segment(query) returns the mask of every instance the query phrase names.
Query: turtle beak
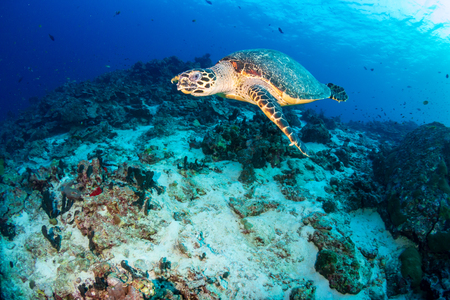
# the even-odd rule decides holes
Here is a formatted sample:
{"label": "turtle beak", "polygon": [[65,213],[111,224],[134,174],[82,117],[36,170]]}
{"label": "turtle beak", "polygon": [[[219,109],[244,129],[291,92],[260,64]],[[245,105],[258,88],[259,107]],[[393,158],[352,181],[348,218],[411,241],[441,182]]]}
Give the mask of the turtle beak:
{"label": "turtle beak", "polygon": [[177,84],[177,90],[181,90],[182,92],[186,94],[187,92],[184,90],[182,85],[181,84],[180,80],[180,76],[178,75],[176,76],[171,79],[171,83],[173,84]]}
{"label": "turtle beak", "polygon": [[174,84],[178,82],[179,80],[179,76],[178,75],[176,76],[171,79],[171,83]]}
{"label": "turtle beak", "polygon": [[189,77],[185,73],[181,73],[171,79],[171,83],[173,84],[177,84],[177,90],[182,92],[185,94],[190,94],[195,90],[196,86],[197,85],[193,84],[189,81]]}

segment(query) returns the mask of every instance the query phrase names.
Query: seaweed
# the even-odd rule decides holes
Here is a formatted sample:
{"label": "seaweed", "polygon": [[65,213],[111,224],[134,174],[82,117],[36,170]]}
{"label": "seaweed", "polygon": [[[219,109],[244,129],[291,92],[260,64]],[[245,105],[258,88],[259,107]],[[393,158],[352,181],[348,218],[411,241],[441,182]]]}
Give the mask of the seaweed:
{"label": "seaweed", "polygon": [[5,237],[7,237],[9,241],[12,241],[16,235],[15,230],[15,225],[13,224],[8,224],[8,220],[6,219],[0,219],[0,233]]}
{"label": "seaweed", "polygon": [[62,205],[61,210],[60,212],[57,208],[57,204],[55,200],[48,189],[42,192],[42,202],[41,206],[44,210],[50,219],[54,219],[70,210],[74,202],[73,198],[69,197],[66,196],[67,193],[63,192],[62,195]]}
{"label": "seaweed", "polygon": [[160,260],[160,269],[163,271],[171,269],[171,263],[172,262],[168,261],[166,257],[162,257]]}
{"label": "seaweed", "polygon": [[64,169],[68,167],[68,166],[62,159],[60,160],[59,160],[55,170],[55,174],[54,174],[60,181],[65,175]]}
{"label": "seaweed", "polygon": [[2,158],[0,158],[0,176],[3,176],[4,174],[4,159]]}
{"label": "seaweed", "polygon": [[145,191],[137,191],[134,193],[138,196],[138,200],[135,201],[131,204],[133,205],[137,205],[140,211],[144,205],[145,199]]}
{"label": "seaweed", "polygon": [[204,168],[208,166],[203,162],[200,164],[198,163],[198,159],[196,159],[194,163],[188,163],[187,160],[187,156],[184,157],[183,166],[180,166],[178,163],[177,166],[179,170],[189,170],[200,171]]}
{"label": "seaweed", "polygon": [[50,219],[53,219],[57,217],[58,216],[58,212],[56,206],[54,202],[54,199],[50,193],[48,189],[47,189],[42,192],[41,192],[43,199],[42,197],[42,202],[41,206],[47,214]]}
{"label": "seaweed", "polygon": [[93,171],[93,166],[91,165],[89,165],[87,171],[86,170],[86,175],[89,179],[90,175],[92,175]]}
{"label": "seaweed", "polygon": [[24,172],[24,177],[26,177],[28,184],[31,189],[40,191],[41,193],[50,187],[50,185],[47,179],[42,179],[38,173],[34,170],[30,169],[27,166],[25,174]]}
{"label": "seaweed", "polygon": [[85,298],[86,294],[86,293],[88,290],[88,288],[87,288],[85,283],[82,284],[78,286],[78,290],[79,290],[82,297]]}
{"label": "seaweed", "polygon": [[[127,182],[132,184],[136,183],[139,189],[135,193],[139,198],[131,204],[136,205],[140,209],[144,208],[144,214],[147,215],[149,210],[154,208],[154,205],[151,204],[150,201],[145,199],[145,191],[149,189],[155,189],[159,195],[164,192],[164,188],[157,185],[155,181],[153,180],[154,172],[150,171],[145,171],[137,168],[129,167],[127,171],[127,175],[126,178]],[[136,181],[133,179],[135,177]]]}
{"label": "seaweed", "polygon": [[158,278],[152,281],[154,282],[156,288],[155,293],[151,299],[167,299],[167,294],[180,295],[181,297],[181,293],[172,282],[166,279],[162,278]]}
{"label": "seaweed", "polygon": [[94,239],[95,232],[94,230],[90,230],[88,233],[87,237],[88,237],[89,242],[89,246],[90,252],[91,250],[94,254],[94,252],[96,249],[95,243],[93,241],[93,237]]}
{"label": "seaweed", "polygon": [[62,206],[60,214],[62,215],[68,211],[69,211],[72,206],[74,202],[73,199],[67,199],[66,194],[63,194],[62,197]]}
{"label": "seaweed", "polygon": [[186,216],[186,213],[184,212],[174,212],[173,217],[175,221],[183,221]]}
{"label": "seaweed", "polygon": [[155,181],[153,180],[154,172],[149,170],[148,171],[139,169],[140,168],[129,167],[127,171],[127,173],[126,180],[130,183],[135,183],[133,179],[133,176],[136,180],[136,181],[138,188],[142,191],[144,191],[150,189],[155,189],[159,195],[164,191],[163,187],[157,185]]}
{"label": "seaweed", "polygon": [[235,108],[232,113],[233,114],[228,117],[228,121],[232,121],[236,120],[236,119],[238,116],[240,114],[238,109],[236,108]]}
{"label": "seaweed", "polygon": [[199,256],[200,261],[201,261],[206,258],[206,253],[204,252],[203,251],[202,255]]}
{"label": "seaweed", "polygon": [[148,276],[148,274],[133,268],[130,266],[129,266],[127,261],[126,260],[122,260],[121,263],[121,267],[130,273],[133,279],[133,280],[139,278],[147,278]]}
{"label": "seaweed", "polygon": [[95,279],[95,283],[93,285],[94,288],[98,290],[107,290],[108,284],[105,278],[96,276]]}
{"label": "seaweed", "polygon": [[146,202],[145,200],[144,207],[144,215],[148,216],[146,215],[148,215],[148,211],[150,210],[149,205],[150,207],[149,202],[149,200],[147,200]]}
{"label": "seaweed", "polygon": [[42,233],[44,236],[58,252],[60,252],[59,251],[61,247],[61,235],[55,233],[55,230],[59,231],[59,228],[57,227],[52,227],[47,233],[47,228],[44,224],[42,227]]}

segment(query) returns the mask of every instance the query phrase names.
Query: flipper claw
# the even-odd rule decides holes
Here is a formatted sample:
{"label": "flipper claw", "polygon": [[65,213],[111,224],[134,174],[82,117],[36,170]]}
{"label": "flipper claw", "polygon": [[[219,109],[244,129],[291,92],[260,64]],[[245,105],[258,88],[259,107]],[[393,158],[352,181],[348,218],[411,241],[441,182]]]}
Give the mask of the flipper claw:
{"label": "flipper claw", "polygon": [[304,155],[310,157],[309,152],[306,147],[301,141],[293,130],[290,126],[284,115],[281,107],[277,101],[264,87],[258,85],[250,88],[249,93],[250,98],[255,102],[269,119],[278,126],[289,139],[291,142],[290,146],[295,145]]}

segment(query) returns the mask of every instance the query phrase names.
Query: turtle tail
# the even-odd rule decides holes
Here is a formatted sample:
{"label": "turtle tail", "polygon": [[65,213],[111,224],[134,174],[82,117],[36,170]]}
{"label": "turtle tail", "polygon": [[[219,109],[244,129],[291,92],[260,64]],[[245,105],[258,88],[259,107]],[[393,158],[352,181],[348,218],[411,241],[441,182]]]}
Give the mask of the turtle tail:
{"label": "turtle tail", "polygon": [[331,95],[329,98],[336,100],[339,102],[342,102],[347,100],[348,98],[348,96],[344,89],[344,88],[341,87],[333,84],[332,83],[328,83],[327,85],[330,89],[331,91]]}

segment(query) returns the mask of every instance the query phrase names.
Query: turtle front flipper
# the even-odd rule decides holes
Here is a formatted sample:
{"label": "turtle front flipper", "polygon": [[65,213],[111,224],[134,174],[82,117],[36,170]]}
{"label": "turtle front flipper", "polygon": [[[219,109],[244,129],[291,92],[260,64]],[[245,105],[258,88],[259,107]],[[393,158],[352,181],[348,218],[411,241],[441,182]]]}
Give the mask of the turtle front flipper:
{"label": "turtle front flipper", "polygon": [[304,143],[299,139],[297,135],[290,126],[283,113],[281,107],[277,101],[266,89],[261,86],[254,86],[249,89],[249,96],[260,108],[269,119],[278,126],[289,139],[291,142],[291,146],[294,145],[305,155],[309,157],[309,152]]}

